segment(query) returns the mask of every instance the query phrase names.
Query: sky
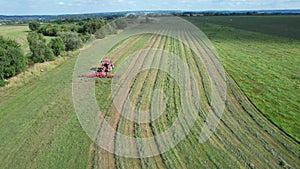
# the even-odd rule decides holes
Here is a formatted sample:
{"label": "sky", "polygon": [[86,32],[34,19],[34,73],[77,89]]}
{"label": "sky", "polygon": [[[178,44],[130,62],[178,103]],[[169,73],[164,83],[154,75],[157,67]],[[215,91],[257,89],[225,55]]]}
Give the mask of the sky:
{"label": "sky", "polygon": [[245,10],[268,9],[300,9],[300,0],[0,0],[0,15],[25,15],[48,14],[80,14],[85,13],[106,12],[125,11],[148,10],[191,10],[195,11],[208,10]]}

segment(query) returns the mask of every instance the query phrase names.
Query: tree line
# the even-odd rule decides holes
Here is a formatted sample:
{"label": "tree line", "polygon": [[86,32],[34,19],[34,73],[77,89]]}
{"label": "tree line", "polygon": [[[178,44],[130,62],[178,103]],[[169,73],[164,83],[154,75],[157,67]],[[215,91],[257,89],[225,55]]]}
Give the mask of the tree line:
{"label": "tree line", "polygon": [[27,36],[27,40],[29,44],[30,54],[26,55],[22,52],[20,45],[15,41],[10,39],[6,39],[0,35],[0,86],[4,86],[6,83],[5,79],[9,78],[25,70],[26,67],[33,64],[56,60],[55,59],[56,57],[61,56],[62,53],[76,50],[82,47],[84,43],[92,37],[99,38],[103,38],[108,35],[117,33],[117,29],[124,29],[128,24],[123,20],[116,20],[107,24],[106,20],[99,18],[95,18],[91,19],[78,21],[76,20],[68,20],[66,21],[58,20],[54,23],[48,23],[30,22],[29,27],[30,31]]}

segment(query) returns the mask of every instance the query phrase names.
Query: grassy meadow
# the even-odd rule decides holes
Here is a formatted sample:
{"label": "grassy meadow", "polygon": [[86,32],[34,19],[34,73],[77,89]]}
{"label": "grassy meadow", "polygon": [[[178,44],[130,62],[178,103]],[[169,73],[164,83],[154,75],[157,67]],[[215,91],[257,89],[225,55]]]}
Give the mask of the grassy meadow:
{"label": "grassy meadow", "polygon": [[222,17],[191,17],[185,18],[200,28],[208,37],[213,43],[219,54],[219,58],[228,73],[237,83],[249,98],[257,107],[265,115],[280,128],[300,142],[300,117],[300,73],[300,43],[299,39],[300,33],[299,29],[300,16],[240,16],[226,17]]}
{"label": "grassy meadow", "polygon": [[[234,19],[227,24],[228,17],[185,17],[204,31],[216,48],[219,54],[219,58],[228,73],[228,96],[224,114],[215,132],[206,143],[200,144],[198,139],[208,112],[199,111],[195,124],[185,139],[169,151],[153,157],[137,159],[121,157],[104,150],[91,141],[82,128],[77,118],[72,101],[72,75],[77,56],[76,52],[62,60],[38,65],[30,69],[20,77],[21,84],[0,88],[0,169],[23,168],[119,168],[287,168],[300,166],[299,127],[299,99],[300,77],[299,73],[300,57],[300,41],[288,36],[279,36],[274,33],[265,33],[231,25],[232,21],[244,25],[242,20]],[[167,108],[158,119],[150,123],[140,124],[132,122],[120,116],[113,107],[110,90],[111,79],[97,79],[95,93],[104,116],[107,121],[118,131],[129,136],[138,137],[150,137],[163,132],[170,127],[180,112],[180,92],[175,80],[162,71],[156,70],[145,70],[134,78],[131,85],[129,96],[132,100],[132,104],[141,110],[147,109],[150,104],[149,97],[154,87],[163,89],[167,97],[166,104]],[[200,84],[200,95],[203,99],[204,109],[209,107],[206,97],[205,74],[201,71],[202,63],[187,46],[175,39],[157,34],[138,34],[122,41],[113,47],[106,56],[113,59],[116,67],[135,51],[151,47],[168,51],[175,54],[188,63],[195,74],[196,79]],[[28,28],[23,26],[10,29],[5,26],[1,26],[0,31],[4,36],[18,39],[24,37]],[[83,55],[97,55],[102,46],[101,40],[95,40],[81,50]],[[183,31],[181,35],[185,38],[193,39],[189,45],[193,45],[197,41],[192,35]],[[139,66],[157,63],[156,59],[150,60],[145,59]],[[263,21],[249,17],[252,25],[263,23]],[[167,67],[179,66],[170,61]],[[142,151],[147,145],[140,144],[138,148]],[[160,150],[158,145],[150,148],[154,151]],[[185,128],[185,119],[182,119],[181,128]],[[41,73],[38,68],[46,67],[45,72]],[[280,25],[283,20],[272,20]],[[193,91],[192,86],[187,86],[187,90]],[[293,23],[289,22],[292,26],[285,26],[292,30]],[[132,69],[133,65],[129,65],[127,69]],[[278,31],[284,27],[277,26]],[[116,143],[118,138],[111,141]],[[115,149],[120,148],[115,144]]]}

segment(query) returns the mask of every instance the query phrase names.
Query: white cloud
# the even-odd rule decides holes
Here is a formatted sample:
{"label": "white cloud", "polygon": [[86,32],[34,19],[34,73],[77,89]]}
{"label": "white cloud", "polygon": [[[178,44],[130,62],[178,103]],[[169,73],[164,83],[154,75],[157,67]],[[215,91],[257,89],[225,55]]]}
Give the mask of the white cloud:
{"label": "white cloud", "polygon": [[55,4],[60,5],[65,5],[65,3],[61,1],[62,2],[58,2]]}

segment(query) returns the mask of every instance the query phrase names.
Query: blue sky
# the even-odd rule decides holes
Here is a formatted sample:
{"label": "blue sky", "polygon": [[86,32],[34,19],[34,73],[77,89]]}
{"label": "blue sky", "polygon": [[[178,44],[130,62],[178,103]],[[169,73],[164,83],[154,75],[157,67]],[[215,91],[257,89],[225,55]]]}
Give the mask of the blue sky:
{"label": "blue sky", "polygon": [[225,10],[270,9],[300,9],[300,0],[0,0],[0,15],[6,15],[39,14],[66,14],[83,13],[104,12],[113,11],[156,10]]}

